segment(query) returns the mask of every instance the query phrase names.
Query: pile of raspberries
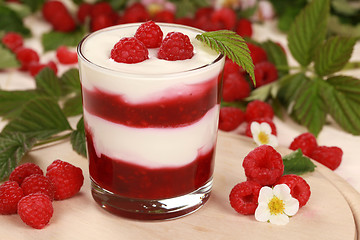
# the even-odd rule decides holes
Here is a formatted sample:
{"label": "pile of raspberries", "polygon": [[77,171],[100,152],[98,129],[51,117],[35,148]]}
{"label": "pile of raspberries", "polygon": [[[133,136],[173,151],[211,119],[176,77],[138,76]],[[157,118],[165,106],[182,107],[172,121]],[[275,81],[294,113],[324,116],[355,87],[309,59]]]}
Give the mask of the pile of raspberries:
{"label": "pile of raspberries", "polygon": [[247,180],[234,186],[229,195],[230,204],[234,210],[243,215],[253,215],[258,205],[258,200],[260,189],[264,186],[268,186],[272,187],[279,184],[286,184],[290,188],[290,192],[293,198],[297,199],[299,202],[299,208],[303,207],[308,201],[311,194],[310,187],[306,181],[301,177],[295,174],[283,175],[284,171],[284,164],[281,155],[272,147],[268,145],[261,145],[253,150],[244,158],[242,166],[243,166]]}
{"label": "pile of raspberries", "polygon": [[0,185],[0,214],[4,215],[15,214],[17,213],[25,224],[37,229],[42,229],[48,224],[53,214],[52,200],[63,200],[72,197],[79,192],[83,184],[84,180],[83,174],[81,169],[67,162],[60,160],[56,160],[48,166],[45,174],[39,166],[33,163],[25,163],[16,167],[10,175],[9,180]]}
{"label": "pile of raspberries", "polygon": [[[247,104],[245,111],[243,111],[239,108],[230,106],[220,108],[219,125],[219,129],[225,131],[232,131],[238,128],[243,123],[246,125],[244,134],[249,137],[253,137],[250,128],[252,122],[256,122],[260,123],[265,122],[269,124],[272,130],[272,134],[276,136],[277,132],[276,126],[273,121],[274,117],[274,112],[270,104],[259,100],[255,100]],[[333,171],[338,168],[342,161],[343,152],[341,148],[334,146],[323,146],[318,144],[316,137],[312,134],[308,132],[301,134],[294,138],[289,147],[289,149],[294,150],[301,149],[302,153],[306,156],[324,165]]]}

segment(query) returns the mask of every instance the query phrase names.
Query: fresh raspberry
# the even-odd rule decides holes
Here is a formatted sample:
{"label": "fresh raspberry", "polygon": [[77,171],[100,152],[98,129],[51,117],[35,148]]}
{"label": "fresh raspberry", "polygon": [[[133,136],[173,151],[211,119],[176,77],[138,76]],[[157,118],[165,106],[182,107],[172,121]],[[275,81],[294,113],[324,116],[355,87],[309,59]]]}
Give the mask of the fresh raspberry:
{"label": "fresh raspberry", "polygon": [[237,23],[236,32],[237,34],[243,37],[251,37],[253,33],[252,24],[248,19],[242,18],[243,19],[239,19]]}
{"label": "fresh raspberry", "polygon": [[282,158],[280,154],[273,147],[269,145],[262,145],[249,152],[248,154],[244,159],[243,164],[244,170],[248,180],[257,182],[263,186],[272,186],[282,175],[284,171],[284,167]]}
{"label": "fresh raspberry", "polygon": [[225,62],[224,69],[223,77],[225,78],[229,75],[235,73],[235,74],[242,71],[242,69],[239,65],[235,63],[231,60],[227,58]]}
{"label": "fresh raspberry", "polygon": [[219,129],[225,131],[231,131],[237,128],[240,124],[244,122],[245,116],[242,110],[238,108],[234,107],[223,107],[220,109],[219,120]]}
{"label": "fresh raspberry", "polygon": [[61,200],[69,198],[73,196],[80,191],[83,184],[84,178],[81,169],[67,162],[65,162],[60,160],[56,160],[47,167],[47,171],[46,176],[50,178],[53,183],[55,187],[55,191],[54,198],[56,200]]}
{"label": "fresh raspberry", "polygon": [[24,179],[23,184],[22,182],[21,187],[25,196],[30,194],[33,193],[40,192],[46,195],[52,200],[54,199],[54,195],[55,189],[54,185],[50,179],[46,176],[38,174],[32,174]]}
{"label": "fresh raspberry", "polygon": [[55,30],[63,32],[70,32],[74,30],[75,30],[76,26],[75,20],[74,19],[70,14],[66,7],[62,2],[58,1],[49,1],[44,4],[42,9],[43,17],[52,25]]}
{"label": "fresh raspberry", "polygon": [[179,17],[181,18],[176,18],[175,21],[175,23],[188,26],[195,27],[194,21],[195,20],[190,17]]}
{"label": "fresh raspberry", "polygon": [[277,131],[276,126],[272,120],[268,118],[258,118],[260,119],[256,119],[248,123],[245,131],[245,135],[251,138],[253,137],[251,130],[251,124],[252,122],[256,122],[260,123],[265,122],[269,124],[271,128],[271,134],[277,136]]}
{"label": "fresh raspberry", "polygon": [[7,181],[0,185],[0,214],[13,214],[17,212],[17,205],[21,198],[24,196],[23,191],[19,185],[16,181]]}
{"label": "fresh raspberry", "polygon": [[147,22],[146,21],[150,20],[150,15],[144,5],[138,2],[135,3],[126,8],[124,13],[123,18],[124,23]]}
{"label": "fresh raspberry", "polygon": [[136,63],[141,62],[149,58],[148,55],[148,50],[144,44],[140,41],[134,37],[125,37],[121,39],[120,40],[120,41],[116,43],[111,51],[111,59],[112,59],[117,62],[128,63]]}
{"label": "fresh raspberry", "polygon": [[39,174],[43,175],[43,172],[39,166],[33,163],[25,163],[16,167],[11,173],[9,177],[10,182],[11,181],[15,181],[20,185],[21,185],[24,179],[29,176],[33,174]]}
{"label": "fresh raspberry", "polygon": [[18,213],[23,222],[32,227],[37,229],[41,229],[45,227],[49,222],[53,214],[53,208],[52,203],[49,197],[42,193],[33,193],[26,196],[21,199],[18,204]]}
{"label": "fresh raspberry", "polygon": [[58,70],[55,62],[54,61],[50,61],[46,64],[36,63],[32,63],[30,64],[28,69],[31,75],[34,76],[35,76],[42,70],[46,67],[47,67],[53,70],[56,76]]}
{"label": "fresh raspberry", "polygon": [[218,30],[223,29],[233,30],[235,26],[237,17],[236,16],[235,12],[232,9],[224,7],[225,8],[221,8],[214,11],[211,16],[211,22],[215,25]]}
{"label": "fresh raspberry", "polygon": [[247,42],[247,43],[253,62],[254,65],[264,61],[267,61],[267,54],[265,50],[261,47],[257,45]]}
{"label": "fresh raspberry", "polygon": [[65,46],[62,46],[58,47],[56,52],[56,56],[59,62],[63,64],[76,64],[78,60],[77,57],[77,53],[70,50]]}
{"label": "fresh raspberry", "polygon": [[7,32],[2,38],[2,43],[8,48],[14,52],[18,49],[23,46],[23,38],[20,34],[13,32]]}
{"label": "fresh raspberry", "polygon": [[206,7],[204,8],[200,8],[196,11],[194,19],[195,19],[195,21],[194,26],[205,31],[210,31],[217,30],[211,20],[211,15],[213,14],[214,10],[212,7]]}
{"label": "fresh raspberry", "polygon": [[67,12],[59,12],[54,14],[52,18],[52,22],[51,23],[54,29],[55,30],[61,32],[70,32],[74,31],[76,27],[76,23],[73,17]]}
{"label": "fresh raspberry", "polygon": [[36,63],[39,62],[40,59],[38,53],[34,50],[30,48],[27,48],[23,47],[25,48],[20,48],[15,52],[17,60],[21,63],[21,65],[20,70],[25,71],[27,71],[32,63]]}
{"label": "fresh raspberry", "polygon": [[113,8],[111,6],[108,2],[98,2],[93,5],[92,5],[90,13],[91,18],[93,18],[97,16],[104,15],[112,15],[114,12]]}
{"label": "fresh raspberry", "polygon": [[85,3],[85,2],[80,4],[76,14],[77,20],[82,24],[84,24],[87,17],[91,17],[90,16],[92,10],[92,7],[93,5],[89,3]]}
{"label": "fresh raspberry", "polygon": [[212,7],[201,7],[197,9],[195,13],[195,17],[193,18],[198,19],[203,17],[210,18],[214,11],[214,8]]}
{"label": "fresh raspberry", "polygon": [[311,154],[310,157],[320,163],[333,170],[337,169],[341,163],[343,154],[343,152],[341,148],[333,146],[332,147],[322,146],[317,146]]}
{"label": "fresh raspberry", "polygon": [[142,42],[148,48],[155,48],[160,47],[161,43],[162,43],[163,33],[161,29],[155,22],[151,21],[147,21],[147,22],[140,25],[135,34],[135,38],[136,38]]}
{"label": "fresh raspberry", "polygon": [[218,26],[216,27],[219,29],[224,29],[233,30],[235,27],[237,19],[235,11],[233,9],[225,7],[224,7],[214,11],[211,16],[212,23],[213,23]]}
{"label": "fresh raspberry", "polygon": [[260,87],[269,83],[276,81],[278,78],[278,72],[274,64],[271,63],[267,61],[256,63],[254,71],[256,83],[256,87]]}
{"label": "fresh raspberry", "polygon": [[158,54],[158,58],[171,61],[190,59],[194,55],[193,50],[193,45],[192,45],[188,36],[183,34],[179,32],[169,32],[165,37],[160,47]]}
{"label": "fresh raspberry", "polygon": [[299,201],[299,207],[303,206],[307,203],[309,199],[311,194],[310,187],[306,181],[301,177],[297,175],[293,174],[288,174],[290,175],[285,175],[280,178],[276,183],[276,185],[281,184],[285,184],[289,186],[291,195]]}
{"label": "fresh raspberry", "polygon": [[101,29],[112,26],[114,25],[114,21],[111,16],[107,15],[100,15],[93,17],[90,22],[90,28],[91,32],[94,32]]}
{"label": "fresh raspberry", "polygon": [[301,149],[303,154],[306,156],[310,157],[312,153],[317,147],[318,146],[316,137],[312,134],[308,132],[301,134],[298,136],[294,138],[289,147],[289,149],[294,150]]}
{"label": "fresh raspberry", "polygon": [[223,83],[222,96],[224,101],[229,102],[235,101],[237,100],[241,100],[249,96],[251,91],[249,83],[248,83],[243,74],[239,72],[236,72],[231,74],[225,75],[227,76],[223,78]]}
{"label": "fresh raspberry", "polygon": [[154,21],[157,22],[174,23],[175,21],[175,17],[174,13],[168,10],[164,10],[157,12],[153,18]]}
{"label": "fresh raspberry", "polygon": [[262,186],[258,183],[253,181],[246,181],[238,184],[234,186],[229,195],[229,198],[230,204],[237,212],[241,214],[248,215],[254,214],[256,209],[258,205],[258,200],[259,192]]}
{"label": "fresh raspberry", "polygon": [[52,21],[54,14],[54,13],[61,12],[67,12],[67,10],[64,4],[60,1],[56,1],[52,0],[54,1],[47,1],[43,4],[42,9],[42,14],[46,21],[47,20],[48,22],[52,22]]}
{"label": "fresh raspberry", "polygon": [[270,104],[267,103],[259,100],[254,100],[247,105],[245,113],[245,118],[248,123],[257,119],[266,118],[273,119],[274,115],[274,112]]}

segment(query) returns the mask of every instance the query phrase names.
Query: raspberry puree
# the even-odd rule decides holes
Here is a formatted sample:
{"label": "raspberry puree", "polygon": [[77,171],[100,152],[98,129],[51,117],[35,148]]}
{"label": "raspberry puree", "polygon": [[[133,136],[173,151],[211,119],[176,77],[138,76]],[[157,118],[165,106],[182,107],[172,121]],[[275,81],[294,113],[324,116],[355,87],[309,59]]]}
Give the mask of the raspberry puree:
{"label": "raspberry puree", "polygon": [[[95,182],[107,190],[116,194],[126,197],[146,199],[159,199],[175,197],[192,192],[203,185],[211,178],[213,170],[214,146],[205,153],[198,153],[198,156],[191,162],[182,166],[170,167],[162,167],[152,168],[125,161],[127,159],[114,159],[104,154],[96,154],[95,146],[93,140],[93,136],[90,129],[87,125],[85,118],[86,133],[90,166],[90,175]],[[218,93],[218,79],[216,78],[199,84],[195,84],[186,96],[171,96],[161,101],[149,102],[138,104],[131,104],[126,102],[121,96],[98,90],[89,91],[83,88],[84,108],[90,113],[106,120],[131,127],[168,127],[172,128],[191,124],[197,121],[219,102]]]}
{"label": "raspberry puree", "polygon": [[117,123],[132,127],[176,127],[188,125],[198,120],[202,117],[221,100],[218,96],[218,86],[219,82],[215,78],[203,83],[194,85],[187,95],[172,97],[172,96],[153,102],[134,104],[129,103],[120,95],[113,94],[96,89],[90,91],[83,87],[83,103],[84,107],[89,113],[115,123]]}
{"label": "raspberry puree", "polygon": [[104,155],[98,157],[95,151],[91,134],[86,128],[89,163],[90,161],[89,169],[92,180],[105,189],[109,191],[124,197],[146,199],[162,199],[175,197],[192,192],[202,186],[211,178],[213,171],[214,148],[205,154],[199,154],[197,158],[189,164],[179,167],[175,167],[157,168],[153,169],[115,159],[110,158]]}

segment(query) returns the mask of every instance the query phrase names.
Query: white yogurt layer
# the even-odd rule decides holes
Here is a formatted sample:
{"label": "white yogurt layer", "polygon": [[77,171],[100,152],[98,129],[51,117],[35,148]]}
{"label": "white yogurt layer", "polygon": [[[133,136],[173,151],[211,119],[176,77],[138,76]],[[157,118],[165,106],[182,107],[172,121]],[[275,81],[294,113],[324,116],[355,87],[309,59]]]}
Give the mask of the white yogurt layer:
{"label": "white yogurt layer", "polygon": [[163,31],[165,36],[168,32],[175,31],[179,31],[188,35],[194,47],[194,56],[189,60],[169,61],[156,58],[156,53],[157,49],[150,50],[150,59],[135,64],[117,63],[110,59],[110,52],[113,47],[122,37],[133,36],[139,24],[128,24],[126,25],[120,25],[97,32],[89,36],[81,45],[79,51],[83,54],[84,58],[80,57],[79,64],[81,71],[81,82],[83,87],[89,90],[96,88],[114,94],[122,95],[128,102],[135,103],[148,102],[151,100],[160,99],[168,94],[169,89],[183,88],[186,86],[207,81],[211,79],[216,79],[222,69],[225,60],[215,61],[220,55],[194,38],[200,32],[195,29],[186,27],[179,27],[179,25],[163,24],[159,24]]}
{"label": "white yogurt layer", "polygon": [[147,74],[147,75],[156,74],[166,74],[186,71],[206,65],[214,61],[219,55],[218,53],[212,50],[207,46],[194,38],[201,32],[189,27],[181,27],[179,30],[172,25],[164,24],[159,24],[165,37],[167,33],[175,31],[180,31],[189,37],[194,47],[194,56],[190,59],[178,61],[170,61],[159,59],[157,57],[158,48],[156,49],[149,49],[149,59],[139,63],[133,64],[119,63],[110,59],[110,53],[114,45],[123,37],[133,37],[139,24],[128,24],[121,27],[122,28],[116,27],[109,28],[105,31],[100,31],[93,34],[84,41],[81,50],[83,56],[96,65],[124,73]]}
{"label": "white yogurt layer", "polygon": [[195,160],[199,153],[208,153],[214,146],[216,141],[218,120],[219,105],[216,105],[199,121],[189,126],[176,128],[133,128],[107,121],[84,111],[84,119],[92,135],[96,153],[99,157],[103,154],[114,159],[118,159],[150,168],[171,167],[177,167],[185,165]]}

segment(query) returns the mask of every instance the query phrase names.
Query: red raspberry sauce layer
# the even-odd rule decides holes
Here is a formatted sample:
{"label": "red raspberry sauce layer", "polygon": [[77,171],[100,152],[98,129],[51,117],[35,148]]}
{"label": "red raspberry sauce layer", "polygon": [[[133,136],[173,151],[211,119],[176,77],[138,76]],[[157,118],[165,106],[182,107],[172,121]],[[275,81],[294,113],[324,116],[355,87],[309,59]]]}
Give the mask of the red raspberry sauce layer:
{"label": "red raspberry sauce layer", "polygon": [[149,127],[176,127],[185,126],[197,121],[201,118],[213,107],[220,102],[219,92],[220,82],[217,78],[199,84],[193,85],[193,91],[186,95],[174,96],[169,96],[163,99],[156,101],[134,104],[129,103],[120,95],[112,94],[96,88],[91,91],[83,87],[82,91],[84,107],[89,113],[112,122],[132,127],[144,128]]}
{"label": "red raspberry sauce layer", "polygon": [[90,176],[95,182],[103,188],[109,191],[124,197],[143,199],[165,199],[183,195],[194,191],[205,184],[212,176],[214,165],[214,151],[215,145],[207,154],[200,155],[192,162],[184,166],[178,167],[155,168],[153,169],[126,162],[118,159],[113,159],[104,155],[97,157],[94,147],[92,136],[88,130],[86,129]]}

